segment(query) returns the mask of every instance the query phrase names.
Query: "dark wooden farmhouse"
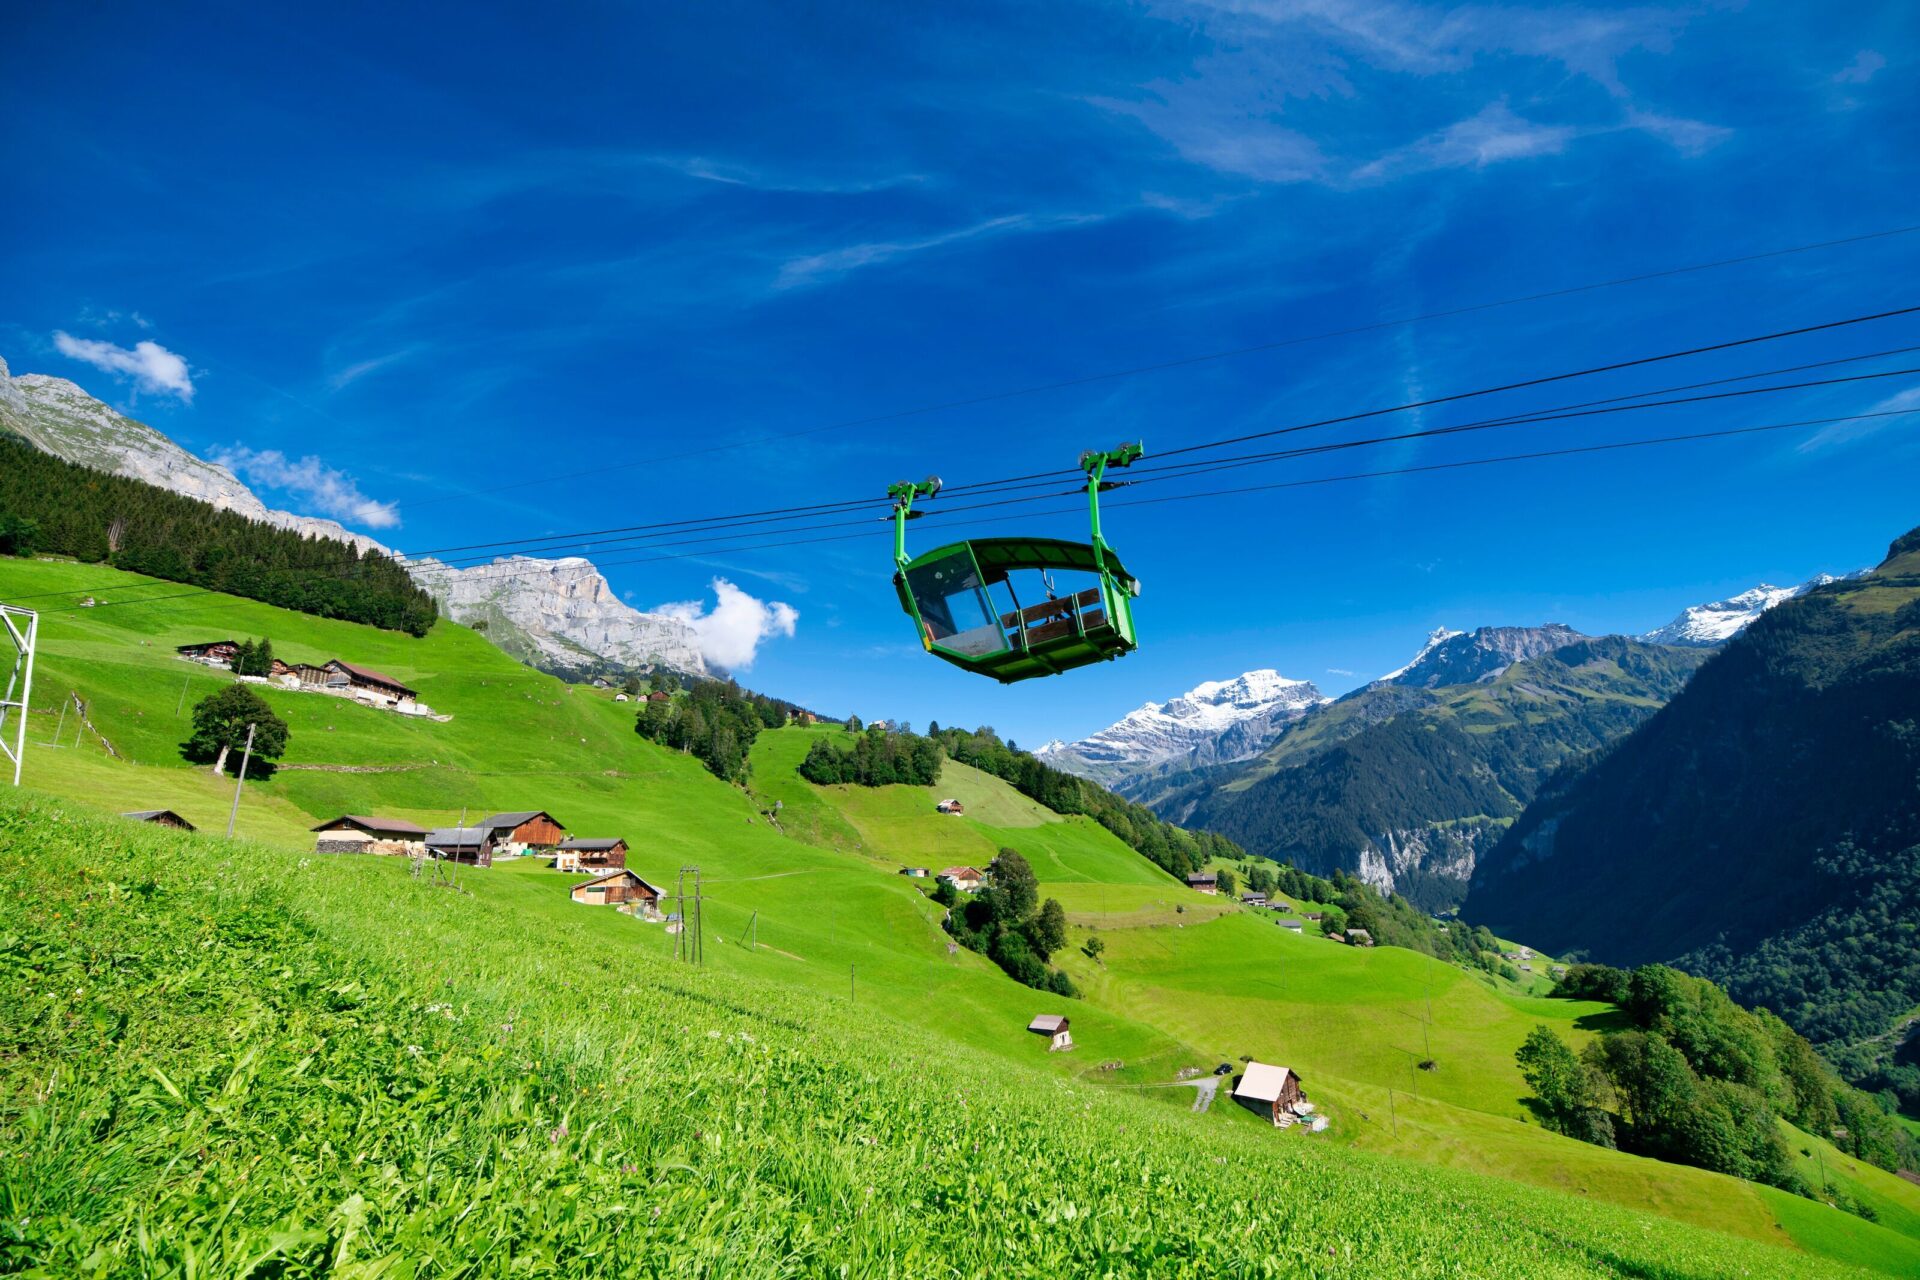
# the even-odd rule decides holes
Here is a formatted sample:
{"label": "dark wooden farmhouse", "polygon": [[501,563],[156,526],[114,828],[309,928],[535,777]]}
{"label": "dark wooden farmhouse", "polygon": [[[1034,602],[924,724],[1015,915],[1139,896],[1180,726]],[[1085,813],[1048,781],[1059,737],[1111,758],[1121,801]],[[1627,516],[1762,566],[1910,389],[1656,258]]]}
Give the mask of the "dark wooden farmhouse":
{"label": "dark wooden farmhouse", "polygon": [[516,845],[531,848],[551,849],[559,845],[565,837],[566,827],[544,811],[516,811],[490,815],[476,824],[491,833],[493,842],[500,845]]}
{"label": "dark wooden farmhouse", "polygon": [[1295,1109],[1306,1101],[1299,1078],[1289,1068],[1251,1061],[1231,1093],[1235,1101],[1268,1118],[1277,1127],[1287,1127],[1294,1123],[1299,1112]]}
{"label": "dark wooden farmhouse", "polygon": [[343,815],[311,829],[316,833],[316,853],[366,853],[405,854],[417,852],[428,834],[426,829],[405,820],[361,815]]}
{"label": "dark wooden farmhouse", "polygon": [[238,641],[231,639],[219,640],[178,645],[175,650],[181,657],[214,665],[229,666],[237,653]]}
{"label": "dark wooden farmhouse", "polygon": [[555,868],[562,870],[585,871],[625,868],[628,851],[627,842],[620,838],[570,838],[562,839],[556,847]]}
{"label": "dark wooden farmhouse", "polygon": [[1205,872],[1191,873],[1186,876],[1186,882],[1189,888],[1205,894],[1218,894],[1218,883],[1217,878],[1213,873]]}
{"label": "dark wooden farmhouse", "polygon": [[192,823],[170,810],[160,810],[130,811],[120,815],[134,820],[187,831],[198,830]]}
{"label": "dark wooden farmhouse", "polygon": [[423,843],[427,854],[438,859],[482,867],[489,867],[493,859],[494,843],[490,832],[482,828],[443,828],[427,832]]}
{"label": "dark wooden farmhouse", "polygon": [[572,901],[588,905],[629,906],[641,914],[655,915],[664,893],[629,869],[621,868],[572,886],[569,893]]}

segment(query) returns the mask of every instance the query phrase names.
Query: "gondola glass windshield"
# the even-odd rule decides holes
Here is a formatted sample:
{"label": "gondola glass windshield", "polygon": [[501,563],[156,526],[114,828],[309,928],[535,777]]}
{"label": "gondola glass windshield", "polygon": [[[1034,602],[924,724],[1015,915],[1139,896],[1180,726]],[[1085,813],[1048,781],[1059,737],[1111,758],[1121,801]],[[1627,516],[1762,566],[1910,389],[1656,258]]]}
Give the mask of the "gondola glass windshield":
{"label": "gondola glass windshield", "polygon": [[946,661],[1005,683],[1054,674],[1124,655],[1137,647],[1131,607],[1140,587],[1101,535],[1098,494],[1115,486],[1103,477],[1108,466],[1126,467],[1142,454],[1139,444],[1082,455],[1092,522],[1092,541],[1081,543],[1049,538],[991,538],[955,543],[909,558],[904,540],[907,521],[918,516],[913,501],[938,493],[939,480],[893,485],[897,592],[904,611],[914,620],[923,648]]}

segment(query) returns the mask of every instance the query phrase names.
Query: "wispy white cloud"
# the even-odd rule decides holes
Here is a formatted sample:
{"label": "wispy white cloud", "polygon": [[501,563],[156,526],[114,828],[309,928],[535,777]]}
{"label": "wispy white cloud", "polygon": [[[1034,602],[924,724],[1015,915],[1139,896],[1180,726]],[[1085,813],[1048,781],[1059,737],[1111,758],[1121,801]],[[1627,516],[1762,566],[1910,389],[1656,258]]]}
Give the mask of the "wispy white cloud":
{"label": "wispy white cloud", "polygon": [[1865,84],[1871,81],[1877,73],[1886,66],[1885,56],[1874,50],[1861,50],[1855,57],[1851,63],[1833,76],[1834,82],[1844,84]]}
{"label": "wispy white cloud", "polygon": [[925,175],[911,173],[837,177],[824,174],[801,175],[771,170],[744,163],[701,156],[679,156],[655,154],[635,158],[640,163],[669,170],[705,182],[771,192],[832,195],[839,194],[858,194],[924,184],[927,180]]}
{"label": "wispy white cloud", "polygon": [[969,241],[1015,233],[1042,231],[1099,221],[1103,215],[1060,214],[1050,215],[1012,214],[992,218],[967,226],[922,237],[859,243],[790,259],[783,264],[775,280],[775,288],[784,290],[815,284],[859,269]]}
{"label": "wispy white cloud", "polygon": [[[1904,416],[1885,416],[1858,419],[1828,425],[1799,445],[1797,451],[1804,455],[1852,443],[1881,431],[1890,425],[1911,424],[1912,418]],[[1873,414],[1904,415],[1912,413],[1920,417],[1920,385],[1896,393],[1873,405],[1867,412]]]}
{"label": "wispy white cloud", "polygon": [[153,323],[137,311],[123,311],[115,309],[103,309],[90,304],[83,307],[80,313],[81,324],[97,327],[105,327],[128,323],[142,330],[151,330]]}
{"label": "wispy white cloud", "polygon": [[1355,677],[1359,672],[1349,669],[1328,667],[1326,670],[1328,674],[1341,677]]}
{"label": "wispy white cloud", "polygon": [[416,344],[398,350],[350,364],[328,376],[328,384],[332,390],[339,391],[366,376],[388,367],[405,361],[418,353],[422,348]]}
{"label": "wispy white cloud", "polygon": [[63,331],[56,331],[53,336],[54,345],[61,354],[117,375],[131,378],[138,390],[174,396],[184,402],[191,403],[194,389],[187,361],[154,341],[142,340],[129,349],[103,340],[76,338]]}
{"label": "wispy white cloud", "polygon": [[1455,123],[1356,169],[1353,178],[1362,182],[1432,170],[1455,168],[1483,168],[1498,163],[1560,153],[1582,131],[1572,126],[1539,124],[1517,116],[1504,101],[1491,104],[1474,116]]}
{"label": "wispy white cloud", "polygon": [[210,459],[251,483],[283,491],[298,498],[315,511],[350,524],[379,529],[396,527],[400,522],[396,503],[376,501],[363,493],[352,477],[312,456],[292,460],[279,450],[253,450],[241,444],[212,451]]}
{"label": "wispy white cloud", "polygon": [[653,611],[685,622],[694,629],[705,662],[725,671],[744,671],[752,667],[761,643],[772,638],[794,636],[799,616],[798,611],[784,602],[760,600],[723,578],[717,577],[710,582],[716,598],[710,610],[702,600],[675,602],[659,606]]}

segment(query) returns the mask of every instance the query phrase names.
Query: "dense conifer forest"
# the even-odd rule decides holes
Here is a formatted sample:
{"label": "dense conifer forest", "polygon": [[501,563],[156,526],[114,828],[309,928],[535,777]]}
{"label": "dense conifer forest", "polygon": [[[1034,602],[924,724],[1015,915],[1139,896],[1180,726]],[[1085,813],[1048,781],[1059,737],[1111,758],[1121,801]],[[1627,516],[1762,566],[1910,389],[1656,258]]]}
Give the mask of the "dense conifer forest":
{"label": "dense conifer forest", "polygon": [[132,479],[89,469],[42,452],[0,433],[0,552],[16,555],[53,554],[260,601],[309,614],[424,635],[438,616],[434,601],[394,560],[383,554],[253,521],[239,514]]}

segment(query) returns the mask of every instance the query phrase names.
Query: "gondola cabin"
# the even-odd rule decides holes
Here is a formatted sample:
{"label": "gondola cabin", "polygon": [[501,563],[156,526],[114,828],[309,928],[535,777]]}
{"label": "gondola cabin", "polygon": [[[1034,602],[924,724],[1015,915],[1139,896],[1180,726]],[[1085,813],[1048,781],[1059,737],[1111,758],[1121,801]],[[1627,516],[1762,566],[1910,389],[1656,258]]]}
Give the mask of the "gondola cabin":
{"label": "gondola cabin", "polygon": [[1049,538],[982,538],[950,544],[910,558],[906,553],[905,530],[915,497],[931,497],[941,488],[938,480],[892,486],[896,532],[896,588],[902,608],[913,620],[926,651],[966,670],[1006,683],[1055,674],[1125,655],[1139,646],[1131,607],[1140,585],[1102,538],[1097,494],[1113,485],[1102,478],[1107,465],[1126,466],[1140,456],[1140,445],[1083,455],[1092,524],[1091,542],[1081,543]]}

